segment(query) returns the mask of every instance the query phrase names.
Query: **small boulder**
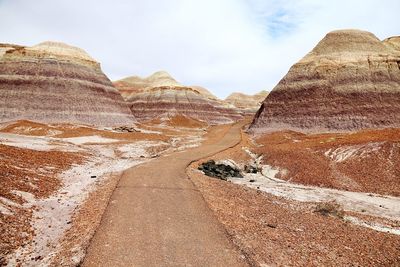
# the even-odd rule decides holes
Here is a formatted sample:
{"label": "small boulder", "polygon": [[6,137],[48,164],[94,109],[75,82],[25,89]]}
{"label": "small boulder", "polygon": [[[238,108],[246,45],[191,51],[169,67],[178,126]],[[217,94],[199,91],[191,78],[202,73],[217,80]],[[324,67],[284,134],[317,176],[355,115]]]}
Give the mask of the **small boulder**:
{"label": "small boulder", "polygon": [[244,167],[244,171],[247,173],[254,173],[254,174],[259,172],[260,171],[256,166],[250,165],[245,165]]}
{"label": "small boulder", "polygon": [[223,180],[227,180],[228,176],[229,177],[243,178],[242,174],[241,174],[239,169],[231,166],[229,165],[221,164],[217,164],[214,160],[210,160],[206,162],[201,164],[198,168],[198,170],[201,170],[205,175]]}
{"label": "small boulder", "polygon": [[137,131],[134,127],[124,126],[119,126],[121,127],[117,127],[113,129],[113,130],[121,132],[137,132]]}

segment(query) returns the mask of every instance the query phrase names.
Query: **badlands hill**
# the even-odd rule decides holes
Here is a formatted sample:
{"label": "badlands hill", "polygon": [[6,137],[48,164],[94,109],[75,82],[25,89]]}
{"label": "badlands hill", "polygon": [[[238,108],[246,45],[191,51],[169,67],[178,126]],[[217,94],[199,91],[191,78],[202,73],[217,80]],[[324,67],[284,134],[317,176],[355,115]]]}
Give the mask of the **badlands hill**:
{"label": "badlands hill", "polygon": [[262,103],[265,99],[267,97],[268,93],[268,92],[264,90],[254,95],[249,95],[241,93],[235,92],[228,96],[225,100],[225,102],[229,103],[240,109],[244,112],[249,113],[255,113],[260,107]]}
{"label": "badlands hill", "polygon": [[165,71],[159,71],[147,77],[143,78],[136,76],[131,76],[114,82],[115,87],[116,87],[124,98],[127,99],[133,94],[139,93],[144,91],[144,90],[162,86],[182,86]]}
{"label": "badlands hill", "polygon": [[212,124],[229,123],[241,118],[241,113],[236,109],[219,100],[204,88],[196,86],[192,87],[185,86],[180,84],[166,72],[161,71],[145,78],[141,78],[137,76],[130,77],[114,82],[114,84],[120,91],[122,95],[128,103],[134,115],[138,120],[145,121],[156,119],[170,119],[177,115],[181,115]]}
{"label": "badlands hill", "polygon": [[399,53],[400,53],[400,36],[393,36],[395,37],[390,37],[384,40],[383,43],[388,47],[392,49],[393,49]]}
{"label": "badlands hill", "polygon": [[199,86],[189,86],[192,88],[197,91],[202,95],[210,99],[216,100],[220,100],[208,90],[206,88]]}
{"label": "badlands hill", "polygon": [[103,126],[109,125],[130,124],[134,123],[134,117],[121,96],[101,70],[100,65],[83,50],[66,44],[54,42],[44,42],[37,45],[29,47],[5,44],[0,44],[0,122],[23,119],[27,119],[40,122],[51,123],[79,123]]}
{"label": "badlands hill", "polygon": [[357,30],[341,30],[328,33],[318,44],[315,48],[296,64],[292,66],[287,74],[270,93],[257,113],[251,127],[252,132],[263,132],[278,129],[291,129],[303,131],[344,131],[368,128],[400,127],[400,37],[394,37],[381,41],[373,33]]}

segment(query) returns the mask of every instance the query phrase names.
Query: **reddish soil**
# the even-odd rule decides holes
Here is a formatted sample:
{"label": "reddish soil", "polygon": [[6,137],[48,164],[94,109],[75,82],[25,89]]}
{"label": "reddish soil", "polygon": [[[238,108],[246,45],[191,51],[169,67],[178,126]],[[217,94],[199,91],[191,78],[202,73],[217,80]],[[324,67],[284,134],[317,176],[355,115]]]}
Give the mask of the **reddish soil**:
{"label": "reddish soil", "polygon": [[48,124],[50,125],[24,120],[20,120],[22,121],[17,121],[2,128],[0,132],[9,133],[28,135],[37,136],[48,136],[51,131],[61,132],[51,136],[58,138],[65,138],[86,136],[97,135],[107,138],[133,141],[131,140],[156,140],[165,141],[169,139],[166,136],[158,134],[135,132],[117,132],[97,129],[89,127],[83,126],[78,126],[70,124]]}
{"label": "reddish soil", "polygon": [[400,266],[400,254],[398,250],[400,246],[400,237],[395,235],[375,231],[350,224],[337,217],[325,216],[315,212],[315,204],[310,203],[306,204],[290,201],[238,185],[208,177],[193,169],[188,169],[191,178],[202,193],[210,207],[215,213],[218,219],[225,227],[234,242],[239,246],[250,261],[256,266],[263,264],[271,266]]}
{"label": "reddish soil", "polygon": [[99,225],[105,209],[109,203],[109,200],[120,178],[120,174],[112,174],[101,182],[94,191],[90,193],[87,199],[77,212],[73,215],[71,227],[66,232],[64,236],[60,241],[62,245],[60,251],[58,251],[51,264],[51,266],[76,266],[80,264],[84,257],[86,248],[89,246],[90,241]]}
{"label": "reddish soil", "polygon": [[55,178],[58,174],[67,169],[73,164],[77,164],[83,161],[83,156],[76,153],[53,151],[40,151],[9,146],[0,144],[0,195],[21,204],[24,202],[22,198],[10,193],[11,190],[17,190],[32,193],[35,197],[42,198],[49,196],[53,192],[60,186],[60,181]]}
{"label": "reddish soil", "polygon": [[[291,176],[297,170],[297,182],[310,183],[307,177],[315,177],[317,184],[324,180],[329,169],[329,161],[323,153],[328,149],[347,145],[355,145],[373,142],[387,142],[384,144],[396,144],[400,138],[400,130],[389,129],[380,131],[368,131],[351,134],[332,134],[308,135],[292,132],[279,132],[259,137],[256,145],[247,134],[242,133],[242,140],[239,145],[192,164],[188,171],[189,176],[202,193],[210,207],[224,226],[232,239],[255,266],[263,264],[276,266],[400,266],[400,254],[397,249],[400,245],[400,237],[392,234],[384,233],[354,225],[334,216],[325,216],[315,211],[317,204],[292,201],[281,198],[256,190],[206,176],[196,170],[199,163],[211,159],[231,159],[245,164],[251,157],[242,149],[247,146],[251,150],[264,155],[265,162],[288,169]],[[397,184],[393,188],[383,173],[379,180],[388,184],[376,185],[379,190],[399,189]],[[397,226],[399,222],[380,219],[375,217],[368,220]],[[363,186],[372,185],[371,175],[359,180]],[[370,216],[349,212],[343,214],[361,218]],[[368,164],[365,158],[358,158],[359,164]],[[384,161],[384,155],[373,159]],[[355,172],[352,177],[363,177]],[[382,148],[378,153],[386,153]],[[370,168],[378,168],[374,163]],[[342,162],[343,166],[350,162]],[[321,161],[327,164],[321,166]]]}
{"label": "reddish soil", "polygon": [[[13,213],[9,214],[0,213],[0,246],[0,259],[5,255],[20,246],[27,243],[32,237],[33,231],[30,225],[32,210],[18,205],[25,203],[23,198],[12,193],[13,190],[28,192],[32,194],[37,198],[45,198],[55,191],[61,186],[61,182],[57,177],[58,174],[67,169],[73,164],[78,164],[83,161],[84,156],[76,153],[72,153],[55,151],[39,151],[14,147],[0,144],[0,197],[8,199],[16,203],[17,205],[7,205],[7,208]],[[5,263],[0,260],[0,265]]]}
{"label": "reddish soil", "polygon": [[[25,200],[11,191],[15,190],[32,193],[36,198],[46,198],[61,187],[61,181],[57,178],[60,173],[70,168],[72,164],[80,164],[87,157],[83,154],[55,151],[39,151],[0,144],[0,197],[13,201],[18,205],[23,204]],[[93,128],[86,126],[81,126],[69,124],[43,124],[24,120],[10,123],[1,127],[0,132],[26,135],[62,138],[98,135],[107,138],[112,138],[124,143],[140,140],[157,141],[168,141],[173,136],[179,136],[193,135],[193,128],[182,129],[166,128],[143,124],[134,127],[161,132],[161,134],[134,132],[118,132]],[[98,189],[91,193],[86,203],[74,215],[70,229],[63,236],[61,249],[55,257],[53,264],[58,266],[66,264],[74,265],[76,260],[83,258],[81,247],[85,248],[97,227],[110,195],[119,177],[113,176],[98,185]],[[0,199],[0,204],[9,210],[11,214],[0,213],[0,266],[5,264],[4,256],[21,246],[30,243],[35,233],[30,225],[35,207],[10,206]],[[163,150],[169,147],[168,143],[157,146],[151,147],[146,150],[151,155],[157,155]],[[195,121],[180,120],[194,127]],[[179,123],[178,119],[175,124]]]}
{"label": "reddish soil", "polygon": [[177,115],[173,117],[167,122],[167,125],[172,126],[190,128],[202,128],[207,126],[208,124],[205,122],[204,122],[191,118],[181,115]]}
{"label": "reddish soil", "polygon": [[[255,139],[259,146],[252,148],[255,153],[264,155],[264,163],[288,170],[288,174],[281,177],[283,179],[291,179],[292,182],[347,190],[352,191],[370,192],[388,195],[400,196],[400,129],[385,129],[381,130],[371,130],[352,133],[305,134],[289,131],[269,133]],[[379,149],[374,151],[361,151],[342,161],[337,162],[324,154],[330,149],[334,150],[338,148],[374,144],[379,143]]]}
{"label": "reddish soil", "polygon": [[26,120],[20,120],[9,124],[1,129],[0,128],[0,132],[8,133],[21,134],[29,135],[34,136],[47,136],[51,130],[55,129],[45,124],[40,123]]}

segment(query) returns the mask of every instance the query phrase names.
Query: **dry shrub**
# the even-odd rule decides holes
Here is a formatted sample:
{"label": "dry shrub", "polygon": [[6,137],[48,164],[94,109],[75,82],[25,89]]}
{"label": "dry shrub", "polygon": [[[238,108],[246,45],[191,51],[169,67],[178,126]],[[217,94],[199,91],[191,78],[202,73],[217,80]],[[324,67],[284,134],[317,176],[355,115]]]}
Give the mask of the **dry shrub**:
{"label": "dry shrub", "polygon": [[327,202],[322,202],[317,204],[314,210],[314,212],[320,213],[321,214],[325,216],[332,216],[337,217],[343,219],[344,215],[344,211],[340,204],[339,204],[335,201],[331,201]]}

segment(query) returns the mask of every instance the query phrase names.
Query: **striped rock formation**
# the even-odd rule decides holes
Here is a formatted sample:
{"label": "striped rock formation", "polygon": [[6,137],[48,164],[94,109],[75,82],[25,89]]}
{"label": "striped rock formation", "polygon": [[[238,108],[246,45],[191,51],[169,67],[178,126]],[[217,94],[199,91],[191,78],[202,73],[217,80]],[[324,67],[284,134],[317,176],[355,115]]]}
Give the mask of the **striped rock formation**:
{"label": "striped rock formation", "polygon": [[224,101],[231,104],[245,113],[256,113],[267,96],[268,92],[264,90],[254,95],[249,95],[241,93],[236,92],[229,95]]}
{"label": "striped rock formation", "polygon": [[256,115],[250,129],[254,132],[264,132],[272,130],[289,129],[304,131],[349,131],[370,128],[400,127],[400,37],[394,37],[381,41],[371,33],[357,30],[341,30],[328,33],[318,44],[315,48],[296,64],[292,66],[287,74],[272,91],[265,100]]}
{"label": "striped rock formation", "polygon": [[141,121],[146,121],[159,118],[171,118],[177,115],[183,115],[187,117],[213,124],[230,123],[242,118],[241,113],[237,110],[219,100],[204,88],[200,87],[190,87],[181,85],[166,72],[162,71],[154,74],[146,78],[141,78],[136,76],[130,77],[114,82],[114,85],[118,88],[125,99],[128,102],[134,116]]}
{"label": "striped rock formation", "polygon": [[214,95],[208,90],[206,88],[199,86],[189,86],[193,89],[198,92],[202,95],[210,99],[219,101],[221,100]]}
{"label": "striped rock formation", "polygon": [[164,86],[181,86],[177,81],[170,76],[167,72],[163,71],[158,71],[148,77],[142,78],[138,76],[131,76],[114,82],[114,85],[125,99],[127,99],[132,95],[155,87]]}
{"label": "striped rock formation", "polygon": [[73,123],[88,124],[100,126],[109,126],[127,124],[132,124],[135,120],[131,112],[121,96],[101,70],[100,64],[93,59],[82,49],[61,43],[51,42],[46,42],[30,47],[4,44],[0,44],[0,122],[23,119],[47,123]]}

